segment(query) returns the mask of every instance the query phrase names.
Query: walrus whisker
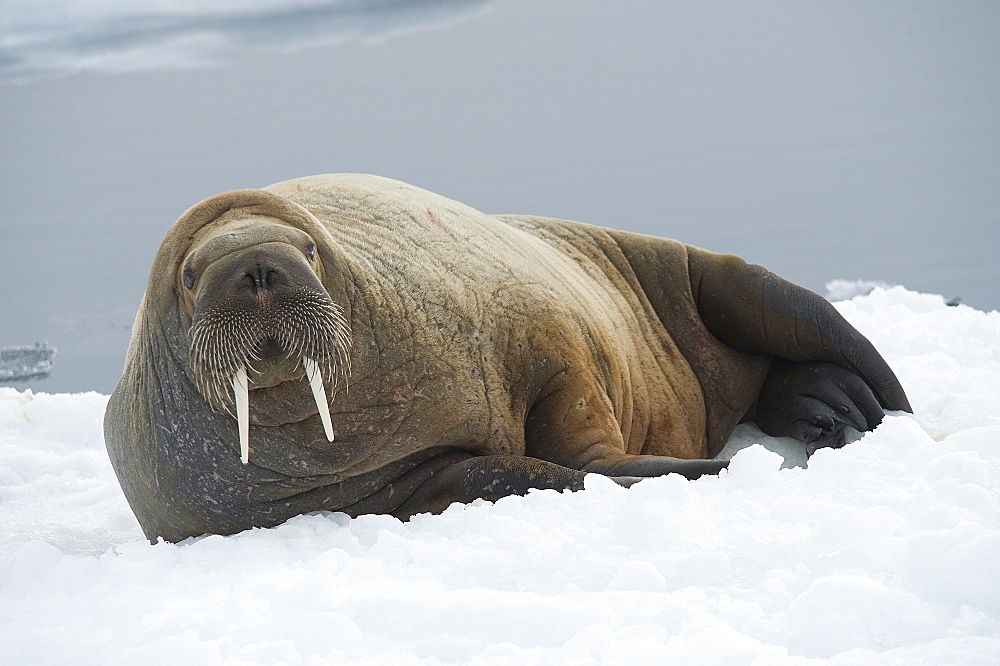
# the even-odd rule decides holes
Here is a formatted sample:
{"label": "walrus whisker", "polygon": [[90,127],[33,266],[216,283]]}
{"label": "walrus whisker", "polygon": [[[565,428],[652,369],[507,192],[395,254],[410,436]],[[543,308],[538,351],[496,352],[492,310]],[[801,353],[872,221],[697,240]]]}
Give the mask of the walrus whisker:
{"label": "walrus whisker", "polygon": [[236,405],[238,427],[240,442],[241,458],[242,464],[247,464],[249,456],[249,390],[248,377],[245,368],[240,367],[233,378],[234,398]]}
{"label": "walrus whisker", "polygon": [[319,368],[314,360],[303,356],[301,360],[307,374],[314,399],[323,424],[326,437],[328,441],[334,441],[334,436],[329,406]]}
{"label": "walrus whisker", "polygon": [[260,346],[262,340],[273,339],[284,348],[286,359],[308,357],[317,363],[322,380],[336,387],[339,378],[350,372],[349,355],[353,344],[349,326],[343,315],[343,310],[323,293],[300,293],[273,308],[267,316],[248,317],[228,303],[222,303],[196,316],[191,328],[192,367],[199,390],[216,406],[226,410],[226,387],[239,366],[256,373],[263,358]]}

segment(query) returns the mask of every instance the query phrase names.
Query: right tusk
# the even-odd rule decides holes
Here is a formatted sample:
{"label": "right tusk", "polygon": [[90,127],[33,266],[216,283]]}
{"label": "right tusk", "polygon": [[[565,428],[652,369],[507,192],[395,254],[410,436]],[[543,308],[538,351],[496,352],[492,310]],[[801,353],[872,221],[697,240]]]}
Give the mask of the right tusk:
{"label": "right tusk", "polygon": [[237,415],[242,464],[247,464],[249,456],[249,397],[248,376],[245,368],[240,367],[232,378]]}
{"label": "right tusk", "polygon": [[314,360],[303,356],[303,365],[307,375],[315,402],[324,427],[326,437],[328,441],[334,441],[334,436],[332,425],[331,416],[323,382],[322,377],[317,364]]}

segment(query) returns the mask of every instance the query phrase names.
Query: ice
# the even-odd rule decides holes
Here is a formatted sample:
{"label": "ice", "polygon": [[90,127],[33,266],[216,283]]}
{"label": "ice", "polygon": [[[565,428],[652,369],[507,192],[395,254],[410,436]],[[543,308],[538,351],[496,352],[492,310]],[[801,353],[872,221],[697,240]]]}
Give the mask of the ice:
{"label": "ice", "polygon": [[461,20],[484,0],[429,0],[406,2],[387,0],[259,0],[235,2],[231,0],[160,0],[138,3],[128,0],[11,0],[0,6],[0,49],[7,56],[0,60],[0,80],[24,80],[90,70],[114,72],[187,69],[217,64],[241,49],[286,52],[358,39],[373,43],[395,34],[440,29]]}
{"label": "ice", "polygon": [[826,299],[833,301],[847,300],[857,296],[862,296],[870,294],[875,288],[887,288],[892,286],[880,281],[850,280],[839,279],[831,281],[826,284]]}
{"label": "ice", "polygon": [[945,299],[892,286],[835,303],[884,353],[908,391],[917,414],[890,413],[879,428],[840,449],[821,449],[806,463],[793,442],[766,437],[753,426],[741,426],[727,448],[730,470],[692,483],[676,475],[645,480],[627,490],[603,477],[589,475],[581,493],[540,491],[491,503],[481,501],[403,522],[387,516],[306,515],[273,529],[150,545],[142,538],[104,453],[101,423],[107,397],[99,394],[44,394],[0,388],[0,642],[10,663],[352,663],[439,664],[661,663],[818,664],[999,663],[1000,637],[1000,314],[944,305]]}
{"label": "ice", "polygon": [[52,370],[56,348],[46,345],[37,344],[33,345],[12,345],[0,346],[0,381],[6,382],[42,378],[46,377]]}

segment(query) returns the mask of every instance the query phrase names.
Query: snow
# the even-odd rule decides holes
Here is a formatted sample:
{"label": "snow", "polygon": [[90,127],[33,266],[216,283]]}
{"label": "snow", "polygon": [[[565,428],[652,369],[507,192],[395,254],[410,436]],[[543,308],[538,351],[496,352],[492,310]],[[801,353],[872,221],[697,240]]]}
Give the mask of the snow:
{"label": "snow", "polygon": [[304,515],[274,529],[151,545],[145,541],[120,491],[104,450],[101,424],[106,397],[97,393],[52,395],[0,388],[0,644],[9,663],[446,664],[647,663],[822,664],[1000,664],[1000,313],[946,306],[943,297],[863,284],[837,308],[877,345],[907,388],[916,415],[890,414],[879,428],[840,450],[820,450],[803,467],[785,465],[796,462],[794,446],[742,425],[727,450],[736,451],[728,473],[692,482],[673,476],[646,480],[627,490],[594,475],[581,493],[533,492],[528,496],[452,507],[440,516],[420,515],[406,524],[382,515],[349,519],[341,514]]}

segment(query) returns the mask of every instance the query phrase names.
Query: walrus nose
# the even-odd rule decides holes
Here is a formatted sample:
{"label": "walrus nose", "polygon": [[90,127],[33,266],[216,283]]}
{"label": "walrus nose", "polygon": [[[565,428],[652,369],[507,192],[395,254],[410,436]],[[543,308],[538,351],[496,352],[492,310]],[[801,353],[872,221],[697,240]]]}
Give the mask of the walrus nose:
{"label": "walrus nose", "polygon": [[256,291],[267,290],[272,290],[281,283],[282,274],[277,268],[264,263],[258,262],[248,268],[244,274],[243,279],[248,280]]}
{"label": "walrus nose", "polygon": [[283,287],[289,283],[286,277],[287,271],[277,262],[265,255],[255,255],[245,264],[242,271],[238,271],[237,275],[242,275],[243,286],[261,306],[267,308],[271,306]]}
{"label": "walrus nose", "polygon": [[262,308],[267,308],[295,298],[296,293],[308,292],[325,293],[320,280],[302,252],[286,243],[276,242],[267,242],[225,254],[206,267],[200,280],[196,311],[207,312],[224,300],[233,303],[241,302],[250,307],[255,303]]}

